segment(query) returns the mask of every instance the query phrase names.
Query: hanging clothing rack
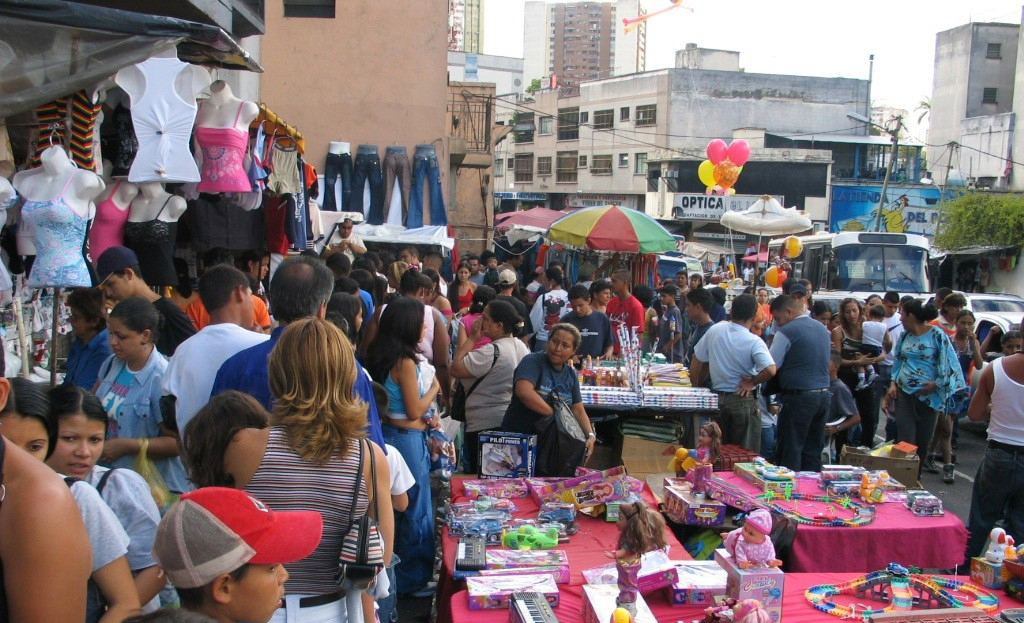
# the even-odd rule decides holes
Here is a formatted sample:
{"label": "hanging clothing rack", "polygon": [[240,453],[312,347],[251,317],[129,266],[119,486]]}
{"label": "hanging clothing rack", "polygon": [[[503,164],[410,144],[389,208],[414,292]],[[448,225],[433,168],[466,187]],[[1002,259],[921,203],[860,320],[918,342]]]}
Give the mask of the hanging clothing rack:
{"label": "hanging clothing rack", "polygon": [[270,136],[287,136],[295,141],[296,147],[300,154],[304,154],[305,143],[301,132],[293,126],[287,123],[263,103],[258,103],[259,113],[250,125],[251,129],[256,129],[261,123],[264,124],[264,131]]}

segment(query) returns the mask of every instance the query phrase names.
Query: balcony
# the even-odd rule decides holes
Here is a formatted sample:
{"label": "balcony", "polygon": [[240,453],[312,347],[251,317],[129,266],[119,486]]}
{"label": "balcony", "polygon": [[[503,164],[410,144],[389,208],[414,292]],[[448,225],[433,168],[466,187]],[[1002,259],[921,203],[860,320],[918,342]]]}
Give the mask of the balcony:
{"label": "balcony", "polygon": [[494,103],[495,88],[493,84],[474,82],[450,82],[447,107],[450,162],[456,166],[478,168],[489,168],[493,163],[491,136],[494,113]]}

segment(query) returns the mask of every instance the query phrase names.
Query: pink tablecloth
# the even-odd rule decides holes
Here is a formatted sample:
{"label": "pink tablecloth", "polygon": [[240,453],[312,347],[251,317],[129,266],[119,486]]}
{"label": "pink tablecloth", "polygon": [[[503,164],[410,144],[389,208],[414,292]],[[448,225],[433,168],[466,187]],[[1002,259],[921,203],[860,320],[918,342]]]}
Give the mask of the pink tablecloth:
{"label": "pink tablecloth", "polygon": [[[882,569],[891,562],[928,569],[951,569],[963,562],[967,536],[967,531],[962,521],[950,511],[939,517],[917,517],[901,504],[892,502],[876,505],[876,517],[870,525],[856,527],[819,527],[804,525],[798,527],[790,558],[790,572],[841,572],[862,573]],[[732,473],[715,473],[715,475],[747,491],[755,492],[757,488]],[[814,480],[798,480],[798,491],[802,493],[823,493]]]}
{"label": "pink tablecloth", "polygon": [[[782,617],[783,623],[841,623],[845,620],[815,610],[804,597],[804,591],[811,585],[840,583],[848,581],[858,574],[842,573],[786,573]],[[451,623],[504,623],[508,621],[509,615],[507,610],[469,610],[466,591],[460,591],[453,596],[450,603]],[[659,622],[687,622],[699,619],[703,614],[703,607],[692,606],[675,608],[671,606],[662,590],[646,595],[645,600]],[[561,623],[582,623],[583,598],[581,586],[562,586],[560,592],[560,605],[553,610]],[[1014,608],[1024,606],[998,591],[1002,608]],[[850,598],[839,596],[836,601],[842,603],[856,603]],[[867,603],[868,607],[883,607],[883,604]]]}

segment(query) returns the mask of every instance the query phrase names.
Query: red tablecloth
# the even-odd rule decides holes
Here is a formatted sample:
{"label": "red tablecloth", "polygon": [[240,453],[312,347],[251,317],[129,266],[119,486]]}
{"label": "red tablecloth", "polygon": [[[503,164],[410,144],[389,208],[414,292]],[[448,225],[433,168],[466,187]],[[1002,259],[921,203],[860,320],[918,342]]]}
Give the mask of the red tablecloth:
{"label": "red tablecloth", "polygon": [[[605,553],[614,550],[618,539],[618,531],[615,523],[589,517],[578,514],[579,531],[570,537],[570,542],[557,547],[567,552],[569,558],[571,575],[569,585],[559,585],[564,596],[568,587],[575,587],[568,591],[581,597],[579,586],[585,583],[581,571],[609,563]],[[448,610],[452,595],[457,591],[465,590],[465,582],[454,580],[451,576],[454,565],[457,538],[450,537],[444,527],[442,548],[443,556],[437,595],[438,621],[447,621],[451,619]],[[532,498],[513,499],[519,509],[513,516],[525,518],[535,518],[539,508]],[[692,559],[667,527],[665,533],[666,542],[670,545],[670,557],[674,560],[687,560]],[[453,478],[451,484],[452,502],[461,502],[469,500],[464,495],[461,479]],[[656,508],[657,504],[652,492],[646,485],[642,496],[649,506]],[[504,613],[504,621],[508,616],[507,611],[494,611]],[[465,607],[465,595],[461,601]]]}
{"label": "red tablecloth", "polygon": [[[913,514],[900,503],[891,502],[876,505],[876,515],[873,523],[858,527],[819,527],[804,525],[798,527],[790,558],[790,572],[840,572],[863,573],[885,568],[889,562],[896,561],[903,565],[920,567],[926,569],[946,569],[955,567],[963,562],[967,536],[967,531],[962,521],[950,511],[939,517],[919,517]],[[715,475],[750,492],[757,491],[756,487],[733,473],[720,472]],[[798,492],[822,494],[817,481],[798,480]]]}
{"label": "red tablecloth", "polygon": [[[804,597],[804,592],[809,586],[821,584],[840,583],[851,579],[857,574],[841,573],[787,573],[785,577],[782,618],[785,623],[842,623],[842,619],[815,610]],[[467,623],[506,623],[509,615],[507,610],[469,610],[466,591],[460,591],[453,596],[450,606],[451,619],[438,618],[438,622]],[[703,616],[703,606],[671,607],[663,589],[644,596],[645,600],[659,622],[667,623],[698,620]],[[583,596],[581,586],[562,586],[560,592],[560,605],[553,610],[561,623],[582,623]],[[1002,608],[1024,607],[1023,605],[1007,597],[998,590]],[[854,603],[846,597],[836,597],[837,601],[844,603]],[[867,606],[878,607],[882,605],[869,602]]]}

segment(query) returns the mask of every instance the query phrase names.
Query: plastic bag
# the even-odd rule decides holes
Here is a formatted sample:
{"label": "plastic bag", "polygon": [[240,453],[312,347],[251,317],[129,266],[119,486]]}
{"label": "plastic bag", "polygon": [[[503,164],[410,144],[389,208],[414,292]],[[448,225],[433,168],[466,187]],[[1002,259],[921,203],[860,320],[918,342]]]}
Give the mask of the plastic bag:
{"label": "plastic bag", "polygon": [[171,493],[160,473],[151,459],[149,459],[147,453],[149,442],[148,438],[141,438],[140,443],[140,449],[135,461],[134,470],[141,475],[150,487],[151,494],[162,516],[176,500],[178,496]]}
{"label": "plastic bag", "polygon": [[432,429],[428,435],[427,445],[430,456],[430,472],[438,472],[442,478],[450,478],[455,471],[456,461],[455,447],[454,444],[444,431],[439,429]]}

